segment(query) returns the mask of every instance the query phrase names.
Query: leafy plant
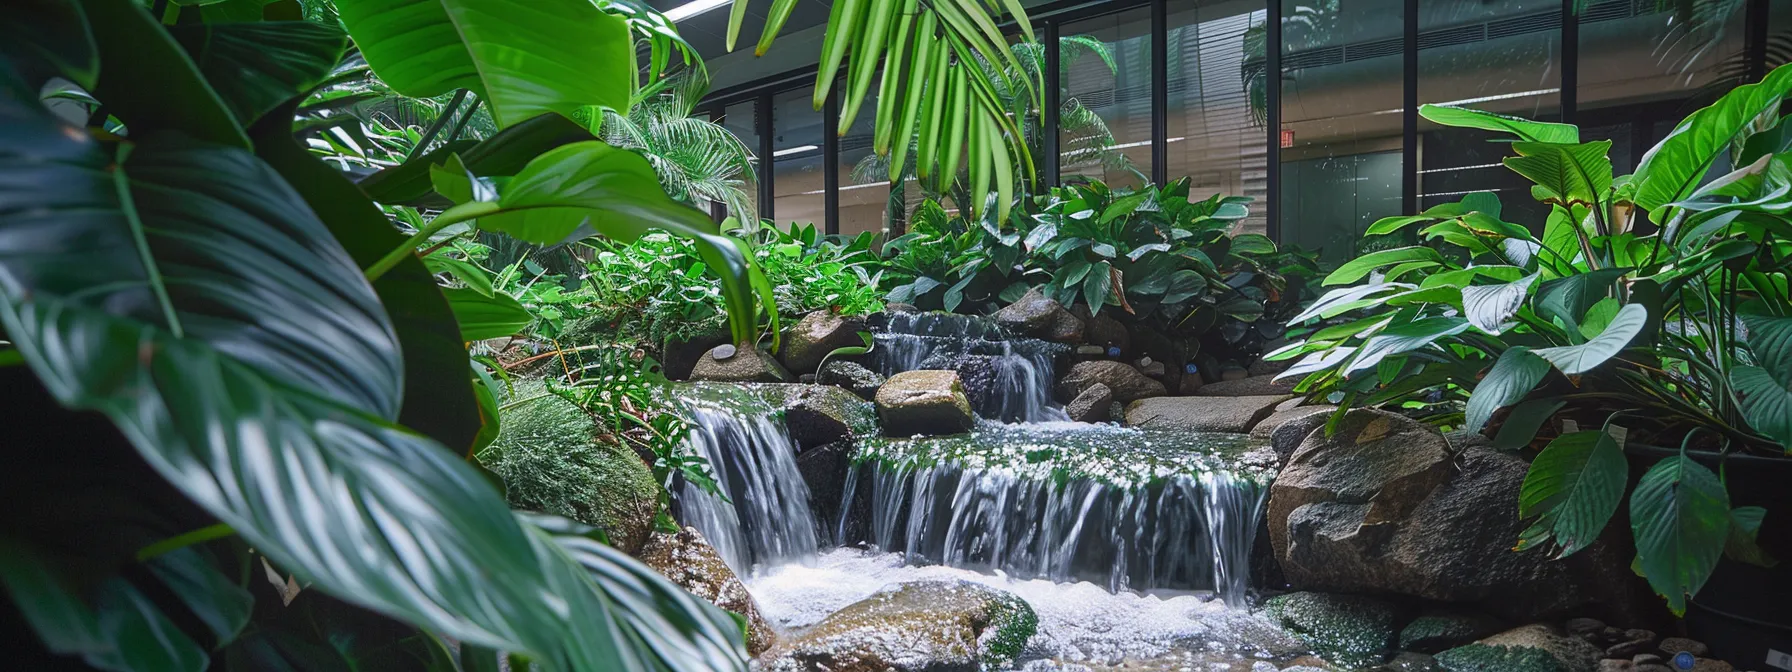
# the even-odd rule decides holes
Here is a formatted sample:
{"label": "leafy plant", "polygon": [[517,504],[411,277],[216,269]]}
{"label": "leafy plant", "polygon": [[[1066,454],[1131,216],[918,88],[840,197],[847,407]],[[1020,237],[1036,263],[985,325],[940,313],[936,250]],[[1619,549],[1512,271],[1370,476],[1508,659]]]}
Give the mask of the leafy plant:
{"label": "leafy plant", "polygon": [[688,70],[662,80],[664,92],[638,100],[625,114],[610,110],[603,111],[601,128],[594,128],[608,145],[638,151],[649,161],[668,193],[678,200],[695,205],[705,205],[710,201],[722,203],[732,215],[757,223],[752,197],[746,187],[748,178],[753,174],[753,155],[740,139],[717,123],[693,115],[696,106],[707,90],[708,82],[700,71]]}
{"label": "leafy plant", "polygon": [[[55,437],[61,449],[40,451],[8,469],[10,517],[0,531],[0,580],[46,649],[109,670],[304,667],[298,649],[269,643],[280,609],[247,590],[255,561],[290,585],[330,596],[400,632],[382,641],[420,643],[416,659],[429,666],[494,662],[498,650],[556,669],[700,670],[745,668],[741,636],[731,619],[562,519],[512,513],[494,485],[463,459],[494,419],[473,386],[463,339],[490,325],[460,319],[416,249],[458,222],[538,240],[568,238],[587,220],[599,231],[629,236],[650,223],[690,231],[718,274],[739,334],[752,335],[751,263],[701,215],[664,197],[644,159],[584,137],[529,132],[564,127],[582,105],[626,105],[634,82],[632,42],[622,21],[584,2],[342,0],[335,5],[374,72],[401,94],[426,97],[470,89],[490,108],[498,131],[475,147],[425,154],[388,169],[364,191],[294,141],[297,107],[332,71],[350,41],[327,24],[260,20],[278,9],[257,3],[172,4],[165,25],[128,0],[35,0],[4,9],[6,59],[0,71],[0,233],[0,320],[8,345],[5,370],[31,412],[14,424],[22,437]],[[463,201],[399,237],[368,193],[427,192],[433,166],[441,198]],[[52,77],[81,88],[95,103],[90,128],[72,125],[47,111],[39,97]],[[447,659],[441,638],[461,641],[462,661]],[[204,626],[188,631],[174,624],[188,613]],[[577,62],[576,78],[552,66]]]}
{"label": "leafy plant", "polygon": [[[1336,269],[1323,284],[1339,285],[1292,320],[1319,320],[1305,339],[1274,354],[1274,359],[1306,355],[1283,375],[1305,376],[1298,389],[1353,405],[1400,403],[1437,421],[1475,431],[1497,426],[1496,445],[1512,448],[1544,442],[1525,482],[1520,514],[1537,522],[1520,539],[1520,547],[1554,544],[1564,556],[1587,546],[1604,527],[1624,495],[1628,467],[1620,452],[1627,438],[1683,439],[1683,453],[1693,448],[1784,455],[1792,443],[1792,306],[1785,275],[1792,262],[1792,157],[1780,105],[1792,86],[1792,68],[1779,68],[1760,83],[1742,86],[1689,116],[1647,154],[1634,175],[1614,177],[1608,141],[1581,142],[1577,127],[1427,105],[1419,112],[1436,123],[1497,131],[1516,136],[1505,166],[1533,181],[1532,195],[1552,208],[1548,220],[1528,226],[1504,221],[1498,197],[1478,193],[1413,216],[1386,218],[1369,227],[1372,235],[1416,230],[1422,244],[1364,254]],[[1726,534],[1749,507],[1732,509],[1720,478],[1685,454],[1655,464],[1630,496],[1640,570],[1677,614],[1700,588],[1728,544],[1732,558],[1762,561],[1749,533],[1735,540]],[[1549,434],[1552,420],[1605,428]],[[1643,232],[1645,217],[1659,230]]]}

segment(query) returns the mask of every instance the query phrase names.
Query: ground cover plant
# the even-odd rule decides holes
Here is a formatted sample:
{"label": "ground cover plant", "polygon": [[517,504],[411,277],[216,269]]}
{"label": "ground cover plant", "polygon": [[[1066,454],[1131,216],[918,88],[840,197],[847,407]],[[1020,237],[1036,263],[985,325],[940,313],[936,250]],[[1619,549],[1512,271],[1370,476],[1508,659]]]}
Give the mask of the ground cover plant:
{"label": "ground cover plant", "polygon": [[1608,141],[1582,142],[1578,128],[1446,107],[1424,106],[1420,113],[1436,123],[1497,131],[1514,137],[1505,166],[1533,181],[1532,196],[1552,207],[1545,222],[1505,222],[1499,198],[1481,193],[1410,216],[1380,220],[1369,233],[1412,235],[1418,244],[1373,252],[1345,263],[1323,281],[1333,288],[1291,321],[1310,324],[1303,339],[1273,356],[1299,359],[1285,375],[1302,376],[1299,389],[1345,406],[1396,404],[1445,426],[1489,431],[1499,447],[1541,447],[1520,494],[1519,515],[1536,523],[1515,544],[1571,554],[1593,543],[1624,502],[1628,477],[1627,442],[1679,447],[1679,454],[1649,467],[1627,500],[1639,571],[1677,614],[1708,579],[1720,556],[1762,565],[1772,562],[1754,542],[1764,515],[1787,515],[1733,504],[1724,477],[1694,458],[1693,452],[1782,456],[1792,447],[1792,306],[1786,278],[1792,258],[1792,129],[1780,112],[1792,86],[1792,68],[1783,67],[1691,114],[1647,154],[1634,175],[1614,176]]}

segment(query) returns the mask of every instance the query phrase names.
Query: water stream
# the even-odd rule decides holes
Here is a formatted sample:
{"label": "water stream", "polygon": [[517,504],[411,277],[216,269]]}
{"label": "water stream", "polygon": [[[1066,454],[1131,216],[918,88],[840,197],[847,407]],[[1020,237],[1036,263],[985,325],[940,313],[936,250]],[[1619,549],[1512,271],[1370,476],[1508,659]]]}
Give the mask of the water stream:
{"label": "water stream", "polygon": [[717,489],[728,501],[687,480],[677,495],[679,520],[698,529],[736,573],[747,574],[756,565],[804,560],[819,548],[816,522],[809,504],[809,488],[796,468],[796,451],[781,419],[767,402],[752,392],[713,385],[682,386],[679,393],[694,423],[690,443],[695,453],[708,461],[714,472]]}

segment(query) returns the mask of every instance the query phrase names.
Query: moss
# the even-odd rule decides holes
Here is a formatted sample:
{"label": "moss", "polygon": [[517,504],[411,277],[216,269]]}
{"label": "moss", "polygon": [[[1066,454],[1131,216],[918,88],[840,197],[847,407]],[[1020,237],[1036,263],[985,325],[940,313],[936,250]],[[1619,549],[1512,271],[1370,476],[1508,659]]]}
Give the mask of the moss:
{"label": "moss", "polygon": [[1555,658],[1543,650],[1526,647],[1491,646],[1482,644],[1470,644],[1444,651],[1436,656],[1436,662],[1449,672],[1562,672],[1562,667]]}
{"label": "moss", "polygon": [[605,530],[617,547],[632,553],[645,542],[658,508],[660,489],[649,468],[632,450],[613,439],[598,437],[595,420],[572,403],[549,393],[540,381],[521,381],[509,397],[518,403],[503,412],[499,437],[477,456],[481,464],[498,475],[505,482],[511,507],[561,515]]}
{"label": "moss", "polygon": [[1374,599],[1357,596],[1302,592],[1274,597],[1266,603],[1265,610],[1270,617],[1314,648],[1315,652],[1332,662],[1351,667],[1364,667],[1384,662],[1395,637],[1396,609],[1391,605]]}
{"label": "moss", "polygon": [[1037,631],[1038,623],[1037,615],[1030,605],[1015,595],[1002,592],[989,607],[989,622],[979,639],[982,667],[987,670],[1006,667],[1020,655],[1026,644]]}
{"label": "moss", "polygon": [[1035,480],[1091,480],[1124,487],[1155,483],[1174,476],[1220,470],[1237,472],[1249,479],[1266,483],[1273,475],[1273,470],[1242,468],[1245,455],[1261,444],[1243,435],[1206,433],[1190,434],[1103,425],[1069,424],[1006,424],[982,423],[967,434],[919,439],[873,438],[860,441],[855,462],[878,462],[887,467],[924,467],[946,462],[966,468],[1001,468]]}

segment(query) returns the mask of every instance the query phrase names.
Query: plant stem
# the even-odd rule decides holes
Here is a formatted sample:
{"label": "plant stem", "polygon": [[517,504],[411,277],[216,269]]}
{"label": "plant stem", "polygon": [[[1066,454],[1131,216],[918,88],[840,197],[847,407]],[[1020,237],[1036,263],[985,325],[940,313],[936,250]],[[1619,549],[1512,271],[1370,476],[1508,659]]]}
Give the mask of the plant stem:
{"label": "plant stem", "polygon": [[234,531],[228,524],[218,523],[154,542],[138,551],[135,558],[139,561],[145,561],[185,547],[233,535]]}
{"label": "plant stem", "polygon": [[469,92],[465,89],[459,89],[443,111],[425,132],[419,141],[406,155],[405,163],[421,155],[454,115]]}
{"label": "plant stem", "polygon": [[456,123],[449,136],[446,142],[451,143],[458,139],[470,120],[474,115],[483,103],[483,98],[476,100],[467,110]]}
{"label": "plant stem", "polygon": [[376,281],[409,254],[413,253],[418,246],[443,229],[449,226],[498,212],[500,208],[497,203],[476,201],[455,206],[442,213],[402,243],[366,269],[365,275],[370,283]]}

